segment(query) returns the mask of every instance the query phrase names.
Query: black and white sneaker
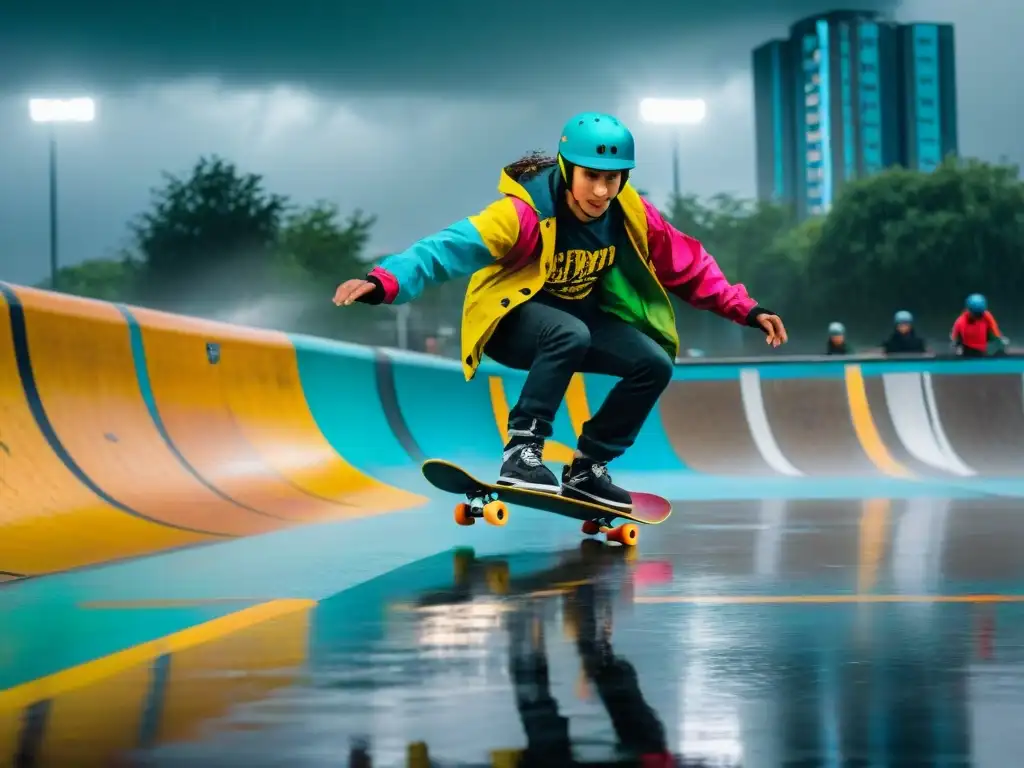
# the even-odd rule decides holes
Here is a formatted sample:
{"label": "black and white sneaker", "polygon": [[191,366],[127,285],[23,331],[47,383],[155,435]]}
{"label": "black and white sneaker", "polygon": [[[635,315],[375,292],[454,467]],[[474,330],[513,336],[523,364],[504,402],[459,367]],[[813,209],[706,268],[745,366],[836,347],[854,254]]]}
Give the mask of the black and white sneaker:
{"label": "black and white sneaker", "polygon": [[506,447],[503,453],[503,461],[496,484],[546,492],[558,493],[560,485],[556,476],[543,462],[543,443],[534,441],[512,441]]}
{"label": "black and white sneaker", "polygon": [[605,464],[585,458],[574,458],[572,464],[564,466],[562,474],[562,495],[585,501],[590,501],[625,510],[632,508],[632,500],[628,491],[613,484]]}

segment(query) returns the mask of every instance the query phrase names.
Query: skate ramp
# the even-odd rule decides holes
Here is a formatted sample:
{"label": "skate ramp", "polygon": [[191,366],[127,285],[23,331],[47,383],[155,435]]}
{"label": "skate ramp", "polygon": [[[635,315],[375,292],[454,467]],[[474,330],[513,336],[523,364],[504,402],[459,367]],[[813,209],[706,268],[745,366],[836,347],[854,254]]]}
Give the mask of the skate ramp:
{"label": "skate ramp", "polygon": [[[287,336],[62,296],[42,291],[4,286],[0,293],[0,571],[14,575],[33,575],[279,530],[307,523],[374,515],[423,503],[423,497],[383,482],[353,466],[322,433],[303,395],[294,348]],[[357,410],[348,389],[358,377],[351,366],[332,377],[335,397]],[[373,431],[360,446],[373,454]]]}
{"label": "skate ramp", "polygon": [[[0,284],[0,578],[14,579],[315,524],[349,521],[420,509],[446,514],[452,500],[427,487],[418,470],[423,458],[444,456],[488,476],[497,470],[509,406],[517,399],[525,374],[486,362],[468,384],[457,361],[245,328]],[[830,498],[999,495],[1020,496],[1024,441],[1024,360],[1007,358],[977,361],[908,360],[702,363],[678,365],[674,380],[630,452],[611,466],[617,481],[679,499]],[[554,466],[570,457],[579,431],[615,383],[604,376],[576,376],[559,412],[545,456]]]}
{"label": "skate ramp", "polygon": [[1007,358],[978,361],[950,360],[849,361],[740,366],[709,365],[680,367],[660,406],[661,422],[678,457],[690,468],[706,474],[743,477],[846,478],[888,477],[920,481],[956,481],[968,478],[1019,481],[1024,473],[1024,360]]}

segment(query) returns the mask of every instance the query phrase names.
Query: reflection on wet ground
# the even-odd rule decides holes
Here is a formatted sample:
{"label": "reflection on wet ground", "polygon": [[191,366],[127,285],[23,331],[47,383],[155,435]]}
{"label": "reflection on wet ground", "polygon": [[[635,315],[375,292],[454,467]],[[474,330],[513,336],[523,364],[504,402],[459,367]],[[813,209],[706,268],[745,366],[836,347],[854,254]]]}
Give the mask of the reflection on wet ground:
{"label": "reflection on wet ground", "polygon": [[[153,737],[121,765],[312,766],[507,766],[636,765],[777,766],[1014,765],[1024,748],[1024,557],[1024,532],[1014,500],[875,499],[855,502],[785,501],[680,505],[669,524],[646,532],[637,550],[590,540],[556,552],[516,551],[494,555],[457,550],[422,560],[321,602],[305,619],[177,669],[172,656],[165,676],[189,696],[159,698],[141,715]],[[203,717],[186,718],[186,708],[206,709]],[[180,711],[170,712],[161,701],[176,701]],[[305,639],[308,657],[295,650]]]}

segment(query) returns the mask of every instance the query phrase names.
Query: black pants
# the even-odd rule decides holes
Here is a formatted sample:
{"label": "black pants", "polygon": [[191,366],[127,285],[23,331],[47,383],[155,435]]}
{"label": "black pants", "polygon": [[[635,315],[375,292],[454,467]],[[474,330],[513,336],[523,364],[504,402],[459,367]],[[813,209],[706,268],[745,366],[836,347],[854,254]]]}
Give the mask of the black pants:
{"label": "black pants", "polygon": [[577,448],[585,455],[597,461],[606,462],[618,457],[632,445],[646,419],[671,379],[674,363],[668,353],[649,337],[615,317],[602,312],[591,303],[561,302],[541,294],[516,308],[504,318],[485,347],[485,353],[494,360],[511,368],[529,371],[520,398],[510,412],[508,431],[529,431],[543,439],[552,436],[552,424],[574,372],[604,374],[620,378],[601,407],[583,427]]}

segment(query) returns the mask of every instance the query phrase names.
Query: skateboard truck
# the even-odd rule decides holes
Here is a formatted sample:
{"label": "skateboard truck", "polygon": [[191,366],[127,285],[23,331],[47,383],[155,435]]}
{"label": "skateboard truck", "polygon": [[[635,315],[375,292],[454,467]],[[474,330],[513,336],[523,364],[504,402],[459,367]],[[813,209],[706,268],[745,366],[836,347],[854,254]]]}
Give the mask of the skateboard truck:
{"label": "skateboard truck", "polygon": [[638,538],[639,532],[638,526],[632,523],[628,523],[615,527],[608,518],[599,518],[599,519],[584,521],[581,528],[583,534],[591,536],[601,533],[605,535],[607,540],[629,546],[635,544]]}
{"label": "skateboard truck", "polygon": [[469,502],[458,503],[454,510],[454,517],[457,524],[464,526],[473,525],[478,518],[482,518],[491,525],[500,526],[506,525],[508,520],[508,509],[504,502],[498,500],[498,494],[494,492],[487,492],[479,490],[465,494]]}

